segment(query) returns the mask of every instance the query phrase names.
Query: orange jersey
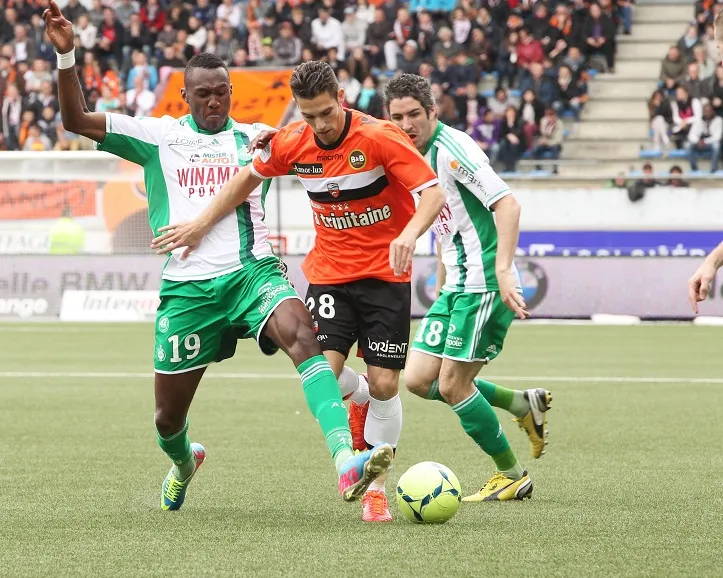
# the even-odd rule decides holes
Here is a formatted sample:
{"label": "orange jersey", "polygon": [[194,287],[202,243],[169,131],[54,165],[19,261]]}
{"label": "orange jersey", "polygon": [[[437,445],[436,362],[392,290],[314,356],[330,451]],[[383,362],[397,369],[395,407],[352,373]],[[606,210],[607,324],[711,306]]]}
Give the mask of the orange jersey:
{"label": "orange jersey", "polygon": [[303,270],[310,284],[338,284],[366,278],[372,278],[392,282],[409,282],[412,273],[396,277],[389,265],[389,245],[402,231],[414,214],[415,204],[413,195],[437,183],[437,177],[405,133],[389,122],[372,118],[357,111],[347,110],[344,130],[336,143],[327,146],[318,140],[309,126],[303,121],[292,123],[277,133],[269,146],[254,158],[251,171],[260,178],[270,178],[295,173],[307,191],[313,211],[316,234],[315,246],[304,261]]}

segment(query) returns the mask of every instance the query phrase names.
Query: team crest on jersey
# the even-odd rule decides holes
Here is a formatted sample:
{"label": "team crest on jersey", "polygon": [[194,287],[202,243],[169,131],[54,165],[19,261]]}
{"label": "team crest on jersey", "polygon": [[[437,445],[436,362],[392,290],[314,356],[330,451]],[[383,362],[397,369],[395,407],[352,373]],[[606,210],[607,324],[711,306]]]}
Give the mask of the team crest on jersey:
{"label": "team crest on jersey", "polygon": [[352,168],[356,170],[363,169],[367,162],[366,154],[360,150],[356,149],[350,153],[349,158],[349,163]]}
{"label": "team crest on jersey", "polygon": [[327,189],[329,193],[332,197],[337,198],[340,194],[340,189],[338,183],[332,182],[327,184]]}

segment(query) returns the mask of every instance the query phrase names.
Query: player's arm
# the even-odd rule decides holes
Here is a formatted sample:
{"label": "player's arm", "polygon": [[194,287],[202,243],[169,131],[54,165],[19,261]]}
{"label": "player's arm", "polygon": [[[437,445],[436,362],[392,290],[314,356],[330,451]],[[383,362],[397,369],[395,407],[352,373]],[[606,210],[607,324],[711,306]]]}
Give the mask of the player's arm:
{"label": "player's arm", "polygon": [[49,38],[53,44],[58,55],[58,96],[62,121],[65,128],[74,133],[79,134],[98,142],[102,142],[106,135],[106,116],[102,113],[91,113],[85,101],[75,66],[74,53],[74,35],[72,25],[62,14],[55,0],[50,0],[47,8],[43,14]]}
{"label": "player's arm", "polygon": [[390,245],[390,265],[396,276],[409,271],[417,239],[433,224],[446,202],[445,192],[438,182],[437,176],[414,146],[409,137],[391,123],[384,123],[374,138],[377,153],[385,169],[412,193],[420,195],[420,200],[415,213],[401,234]]}
{"label": "player's arm", "polygon": [[245,202],[251,193],[266,179],[288,174],[289,168],[285,162],[283,153],[275,156],[271,156],[271,145],[267,145],[265,149],[257,153],[252,163],[243,168],[224,185],[219,193],[203,212],[196,219],[188,222],[168,225],[159,229],[160,235],[153,239],[151,247],[155,249],[159,255],[180,247],[186,247],[180,258],[185,259],[200,243],[203,238],[217,222],[233,211],[240,205]]}
{"label": "player's arm", "polygon": [[700,266],[689,280],[688,284],[689,298],[693,311],[698,315],[698,302],[704,301],[708,296],[711,285],[718,271],[723,265],[723,243],[721,243],[708,255]]}

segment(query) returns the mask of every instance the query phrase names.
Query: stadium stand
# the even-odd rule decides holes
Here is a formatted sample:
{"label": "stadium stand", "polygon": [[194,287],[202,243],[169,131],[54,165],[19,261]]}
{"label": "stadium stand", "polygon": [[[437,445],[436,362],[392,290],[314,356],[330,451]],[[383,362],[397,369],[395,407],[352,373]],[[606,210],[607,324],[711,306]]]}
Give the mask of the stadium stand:
{"label": "stadium stand", "polygon": [[[692,39],[681,38],[694,15],[693,4],[618,0],[558,2],[521,2],[517,0],[384,2],[379,0],[268,1],[198,0],[189,3],[127,0],[62,0],[61,6],[75,26],[78,66],[91,110],[117,110],[136,115],[153,114],[171,70],[182,66],[193,53],[212,50],[234,67],[288,67],[312,58],[327,59],[337,70],[348,95],[348,105],[381,117],[380,94],[384,81],[399,70],[420,73],[432,81],[444,121],[473,135],[508,179],[523,178],[528,186],[552,176],[571,185],[605,181],[642,164],[642,160],[662,156],[649,145],[653,129],[647,101],[659,81],[660,59],[675,41],[684,48],[680,66],[692,58],[715,8],[700,2]],[[91,144],[62,129],[53,84],[55,57],[43,29],[41,0],[8,0],[0,18],[0,147],[4,150],[74,150],[91,148]],[[671,150],[655,165],[661,172],[685,161],[685,142],[679,151]]]}

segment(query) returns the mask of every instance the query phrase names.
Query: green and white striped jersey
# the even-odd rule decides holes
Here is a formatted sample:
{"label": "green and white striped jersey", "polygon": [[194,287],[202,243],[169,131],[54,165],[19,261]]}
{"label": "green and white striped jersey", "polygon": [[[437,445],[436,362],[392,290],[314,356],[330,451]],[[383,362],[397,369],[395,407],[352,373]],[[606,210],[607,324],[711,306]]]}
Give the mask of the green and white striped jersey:
{"label": "green and white striped jersey", "polygon": [[[499,289],[495,273],[495,263],[497,251],[497,232],[491,206],[499,200],[511,193],[509,186],[494,172],[486,155],[469,135],[439,122],[425,152],[425,157],[439,178],[440,184],[446,192],[447,203],[431,228],[441,243],[443,261],[446,271],[446,282],[443,289],[452,292],[477,293],[495,291]],[[519,287],[519,275],[513,264],[513,271]]]}
{"label": "green and white striped jersey", "polygon": [[[246,147],[258,133],[270,127],[260,124],[239,124],[230,119],[221,131],[211,134],[198,127],[190,115],[175,119],[169,116],[159,118],[145,117],[135,118],[120,114],[106,113],[106,139],[96,147],[142,166],[148,202],[150,226],[155,236],[161,226],[195,219],[208,205],[226,182],[253,158]],[[185,260],[181,260],[182,248],[173,250],[164,267],[162,278],[177,281],[210,279],[242,268],[245,264],[273,255],[268,239],[269,231],[264,222],[264,201],[271,181],[264,181],[235,212],[221,219],[203,239],[198,248]]]}

